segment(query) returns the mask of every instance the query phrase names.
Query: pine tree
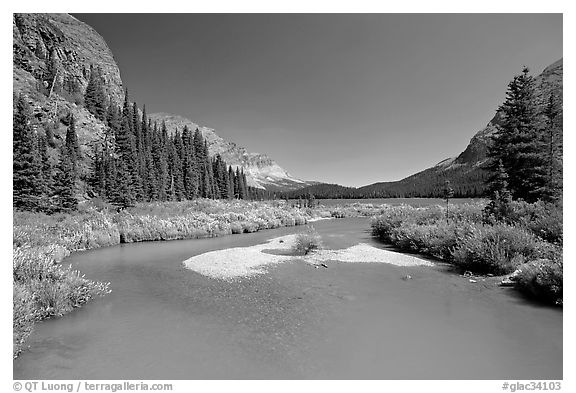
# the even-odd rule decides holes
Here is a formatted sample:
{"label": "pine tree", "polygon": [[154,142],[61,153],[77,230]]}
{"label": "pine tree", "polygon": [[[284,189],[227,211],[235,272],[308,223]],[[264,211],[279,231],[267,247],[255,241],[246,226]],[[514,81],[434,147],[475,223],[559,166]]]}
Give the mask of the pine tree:
{"label": "pine tree", "polygon": [[162,188],[159,188],[160,200],[164,201],[169,199],[169,190],[171,186],[169,179],[168,171],[169,141],[167,132],[167,128],[165,123],[163,120],[160,134],[159,132],[161,149],[160,150],[159,173],[159,177]]}
{"label": "pine tree", "polygon": [[544,110],[545,122],[545,129],[543,133],[543,144],[545,148],[545,154],[546,180],[544,186],[539,190],[545,199],[551,201],[556,201],[562,198],[563,180],[562,182],[563,167],[562,163],[563,159],[563,153],[562,134],[563,122],[562,105],[559,99],[552,94],[550,94],[547,104]]}
{"label": "pine tree", "polygon": [[152,131],[151,149],[152,159],[155,170],[154,176],[155,180],[154,183],[154,192],[157,196],[158,200],[162,201],[166,200],[166,190],[167,168],[166,157],[164,151],[164,145],[162,141],[162,135],[158,129],[155,122]]}
{"label": "pine tree", "polygon": [[240,199],[249,199],[248,189],[246,177],[244,173],[242,167],[242,169],[239,175],[239,189]]}
{"label": "pine tree", "polygon": [[134,139],[129,126],[129,120],[124,117],[120,129],[116,138],[116,145],[118,156],[118,161],[116,165],[116,193],[121,192],[127,195],[116,195],[114,199],[114,203],[122,207],[126,207],[132,205],[135,201],[137,196],[138,178],[135,147],[134,146]]}
{"label": "pine tree", "polygon": [[180,133],[177,130],[170,143],[169,156],[169,170],[171,178],[171,196],[173,200],[182,201],[185,197],[183,178],[181,155],[183,150],[182,141]]}
{"label": "pine tree", "polygon": [[65,144],[67,151],[67,153],[75,169],[78,162],[81,158],[80,148],[76,131],[75,122],[74,116],[70,113],[68,116],[68,121],[69,125],[67,129]]}
{"label": "pine tree", "polygon": [[[145,159],[145,144],[143,139],[141,118],[139,116],[139,111],[136,102],[134,102],[132,112],[133,117],[132,119],[133,129],[137,159],[137,166],[139,177],[140,179],[144,178],[146,168]],[[141,183],[140,188],[144,187]]]}
{"label": "pine tree", "polygon": [[46,136],[40,136],[38,141],[38,145],[40,157],[42,168],[42,182],[41,184],[43,188],[41,193],[42,195],[41,209],[47,211],[49,210],[50,206],[49,197],[52,192],[53,182],[53,170],[48,151],[48,144]]}
{"label": "pine tree", "polygon": [[78,201],[75,196],[75,192],[76,172],[72,156],[73,151],[65,147],[60,150],[60,158],[54,178],[54,182],[52,199],[54,204],[54,210],[59,211],[67,211],[76,210]]}
{"label": "pine tree", "polygon": [[446,220],[448,224],[449,216],[449,200],[454,197],[454,189],[452,188],[451,183],[449,180],[445,180],[443,191],[443,198],[445,199],[446,203]]}
{"label": "pine tree", "polygon": [[106,119],[108,127],[114,132],[115,136],[119,130],[121,126],[121,112],[119,107],[112,105],[108,107]]}
{"label": "pine tree", "polygon": [[242,199],[243,197],[242,191],[240,170],[237,166],[234,176],[234,197],[237,199]]}
{"label": "pine tree", "polygon": [[28,103],[21,94],[16,101],[13,116],[13,205],[15,209],[26,210],[40,210],[41,204],[44,189],[42,175],[42,164],[40,160],[36,138],[31,126],[31,111]]}
{"label": "pine tree", "polygon": [[114,200],[117,195],[118,191],[117,180],[117,171],[116,162],[118,161],[112,158],[108,157],[104,161],[105,175],[106,173],[105,180],[105,194],[106,198],[110,201]]}
{"label": "pine tree", "polygon": [[91,170],[88,182],[94,192],[98,195],[102,196],[105,192],[105,182],[106,178],[104,158],[104,154],[100,150],[99,144],[94,144],[92,148],[92,163]]}
{"label": "pine tree", "polygon": [[106,100],[100,67],[94,68],[91,64],[90,69],[90,75],[84,98],[84,104],[87,110],[94,115],[97,119],[104,120],[106,119],[107,110],[106,105]]}
{"label": "pine tree", "polygon": [[491,171],[495,173],[500,161],[509,178],[510,189],[513,197],[533,201],[541,197],[540,191],[545,179],[545,165],[542,154],[541,138],[539,136],[538,109],[535,98],[535,87],[533,77],[529,75],[529,68],[524,68],[521,75],[515,76],[508,86],[506,101],[500,106],[499,111],[502,116],[502,121],[494,137],[489,153],[491,160]]}
{"label": "pine tree", "polygon": [[490,219],[493,219],[497,221],[504,221],[510,217],[512,213],[512,209],[511,205],[512,197],[508,187],[508,176],[501,160],[499,160],[496,171],[490,184],[490,190],[491,194],[490,201],[484,210],[484,215]]}
{"label": "pine tree", "polygon": [[109,193],[110,202],[120,210],[134,206],[135,202],[134,194],[130,182],[130,169],[127,164],[123,159],[118,159],[115,164],[114,169],[115,176],[113,177]]}
{"label": "pine tree", "polygon": [[182,159],[184,181],[185,195],[187,199],[192,199],[198,196],[198,176],[195,155],[196,154],[194,145],[193,136],[187,126],[185,126],[182,133],[183,151],[183,161]]}
{"label": "pine tree", "polygon": [[228,199],[233,199],[235,196],[235,185],[234,178],[235,180],[234,172],[232,166],[228,166],[228,175],[227,177],[229,185],[228,186]]}

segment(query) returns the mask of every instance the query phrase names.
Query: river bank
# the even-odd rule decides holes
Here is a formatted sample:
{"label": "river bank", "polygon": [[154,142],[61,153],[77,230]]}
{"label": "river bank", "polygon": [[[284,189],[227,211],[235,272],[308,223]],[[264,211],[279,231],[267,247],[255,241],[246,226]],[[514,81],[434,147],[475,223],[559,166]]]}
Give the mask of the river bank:
{"label": "river bank", "polygon": [[[386,217],[393,217],[398,208],[385,205],[358,203],[310,208],[296,208],[283,201],[252,202],[211,200],[200,199],[191,201],[140,204],[119,213],[105,205],[87,204],[74,214],[63,214],[47,215],[35,213],[18,212],[14,213],[13,296],[13,340],[15,357],[20,352],[35,323],[45,319],[64,315],[94,298],[111,293],[110,282],[97,281],[68,266],[62,266],[59,262],[74,252],[136,242],[210,238],[304,224],[327,218],[366,217],[377,217],[374,233],[386,242],[394,244],[402,251],[419,252],[441,258],[444,254],[450,256],[450,242],[456,238],[443,235],[459,231],[447,231],[441,222],[439,226],[443,236],[425,234],[420,227],[414,229],[408,216],[394,222],[393,226]],[[523,289],[527,292],[539,290],[542,286],[541,281],[550,275],[543,275],[539,264],[526,272]],[[483,206],[478,203],[474,205],[462,205],[452,211],[453,229],[463,224],[456,222],[464,213],[477,217]],[[432,208],[419,208],[415,211],[432,211],[432,217],[443,222],[444,212],[442,207],[437,206]],[[387,236],[384,228],[394,228],[394,236]],[[432,248],[426,239],[436,242]],[[560,299],[562,288],[560,271]],[[556,286],[553,293],[558,299]],[[407,225],[400,226],[404,219]],[[533,227],[538,230],[541,223]],[[403,211],[412,208],[404,206]],[[424,201],[418,200],[419,207]]]}
{"label": "river bank", "polygon": [[[220,250],[246,248],[265,244],[271,240],[302,233],[303,228],[294,226],[237,235],[194,240],[131,243],[73,254],[65,261],[95,280],[112,283],[113,292],[62,318],[55,318],[39,323],[27,342],[31,347],[14,361],[14,378],[19,379],[442,379],[562,379],[562,310],[529,302],[512,289],[499,287],[494,280],[480,278],[474,283],[454,272],[449,264],[436,263],[432,266],[402,266],[385,263],[326,262],[328,268],[315,268],[310,264],[293,261],[269,265],[266,273],[231,281],[215,279],[185,268],[182,261]],[[371,236],[369,218],[320,220],[313,224],[326,250],[345,250],[363,243],[375,248],[394,251]]]}
{"label": "river bank", "polygon": [[88,204],[73,214],[46,215],[41,213],[15,212],[13,224],[13,355],[17,356],[33,328],[34,323],[45,319],[66,314],[97,296],[108,294],[110,290],[109,283],[90,280],[78,271],[58,264],[65,258],[75,252],[133,242],[207,238],[234,234],[255,232],[259,230],[306,224],[307,220],[314,217],[329,216],[329,212],[317,212],[313,216],[311,210],[295,209],[282,202],[224,201],[199,199],[191,201],[141,204],[118,213],[109,206]]}
{"label": "river bank", "polygon": [[431,256],[452,264],[463,272],[496,275],[510,275],[506,282],[536,300],[561,306],[563,302],[563,241],[562,206],[553,204],[540,202],[530,204],[522,201],[512,201],[509,206],[505,219],[497,219],[488,214],[483,204],[460,205],[454,206],[448,211],[438,206],[429,206],[421,208],[414,208],[410,206],[392,206],[382,214],[374,216],[371,223],[373,235],[405,252],[419,253]]}

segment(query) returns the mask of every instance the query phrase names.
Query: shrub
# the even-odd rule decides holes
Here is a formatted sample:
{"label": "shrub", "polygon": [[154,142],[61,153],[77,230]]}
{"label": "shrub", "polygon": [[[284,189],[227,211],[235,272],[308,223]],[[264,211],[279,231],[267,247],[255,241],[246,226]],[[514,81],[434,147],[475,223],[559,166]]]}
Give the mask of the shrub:
{"label": "shrub", "polygon": [[561,261],[554,261],[547,259],[538,259],[525,264],[520,268],[519,272],[515,277],[515,286],[521,291],[533,297],[554,303],[558,305],[562,305],[563,291],[563,265]]}
{"label": "shrub", "polygon": [[303,255],[307,255],[312,252],[320,248],[321,244],[321,238],[319,234],[311,226],[306,232],[298,234],[294,245],[293,250],[296,254]]}
{"label": "shrub", "polygon": [[447,260],[452,260],[452,251],[467,232],[469,226],[464,224],[460,225],[452,223],[448,224],[443,220],[436,224],[418,225],[408,222],[403,223],[398,227],[392,229],[390,236],[392,243],[399,247],[400,249],[428,254],[440,259]]}
{"label": "shrub", "polygon": [[387,241],[392,241],[392,234],[394,229],[399,227],[403,222],[407,222],[409,219],[409,209],[405,207],[397,207],[388,209],[382,212],[382,214],[373,218],[371,222],[372,232],[373,235],[378,237],[382,240]]}
{"label": "shrub", "polygon": [[539,256],[540,242],[530,233],[521,228],[514,227],[502,224],[492,226],[486,225],[476,225],[470,228],[470,232],[459,241],[459,245],[452,253],[454,263],[464,269],[484,273],[506,274],[512,272],[518,266],[526,261]]}
{"label": "shrub", "polygon": [[242,223],[234,222],[231,225],[231,230],[232,234],[239,234],[243,233],[243,228],[241,224]]}
{"label": "shrub", "polygon": [[563,225],[562,206],[550,203],[539,201],[535,203],[529,203],[522,201],[516,201],[512,203],[512,213],[509,219],[512,224],[523,226],[537,236],[551,243],[562,244],[563,240]]}

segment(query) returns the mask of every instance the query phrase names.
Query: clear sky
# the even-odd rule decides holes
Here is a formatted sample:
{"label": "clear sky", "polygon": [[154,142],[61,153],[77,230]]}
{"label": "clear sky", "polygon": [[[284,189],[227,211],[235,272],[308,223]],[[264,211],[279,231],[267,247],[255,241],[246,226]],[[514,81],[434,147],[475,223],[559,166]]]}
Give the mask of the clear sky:
{"label": "clear sky", "polygon": [[182,115],[199,124],[215,128],[219,135],[252,151],[266,153],[293,175],[300,178],[354,186],[401,179],[460,153],[475,133],[486,125],[503,99],[508,81],[526,65],[536,74],[562,56],[562,14],[173,14],[73,14],[79,19],[91,25],[104,37],[119,64],[123,81],[133,100],[146,105],[148,112],[167,112]]}

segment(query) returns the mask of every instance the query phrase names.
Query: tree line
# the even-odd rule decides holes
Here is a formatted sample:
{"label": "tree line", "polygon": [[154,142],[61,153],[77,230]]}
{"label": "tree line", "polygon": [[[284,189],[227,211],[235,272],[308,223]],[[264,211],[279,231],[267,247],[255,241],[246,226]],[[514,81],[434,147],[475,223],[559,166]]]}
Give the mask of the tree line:
{"label": "tree line", "polygon": [[[80,185],[85,185],[86,192],[92,196],[97,196],[121,208],[129,207],[140,201],[177,201],[196,198],[231,199],[246,199],[263,196],[257,190],[248,186],[246,176],[240,167],[234,168],[226,163],[219,154],[210,158],[207,142],[198,129],[192,130],[185,127],[170,134],[164,122],[159,124],[148,119],[145,106],[140,111],[136,103],[130,103],[127,90],[122,107],[108,103],[99,69],[93,67],[84,98],[84,107],[106,125],[104,135],[82,152],[78,140],[75,117],[70,114],[61,120],[67,127],[65,140],[60,146],[56,144],[50,127],[45,127],[44,134],[34,126],[30,106],[25,96],[20,95],[14,100],[13,117],[13,202],[16,209],[49,212],[73,210],[77,207]],[[49,157],[57,155],[57,164]],[[83,170],[87,163],[91,163],[87,170]]]}
{"label": "tree line", "polygon": [[435,168],[431,168],[399,181],[377,183],[357,188],[343,186],[335,184],[319,184],[288,192],[282,193],[280,197],[293,199],[306,198],[311,194],[320,199],[352,199],[383,198],[414,198],[418,197],[435,198],[444,198],[444,186],[447,180],[451,182],[455,198],[470,198],[486,196],[486,187],[484,183],[488,176],[488,172],[479,168],[468,169],[459,167],[439,171]]}

